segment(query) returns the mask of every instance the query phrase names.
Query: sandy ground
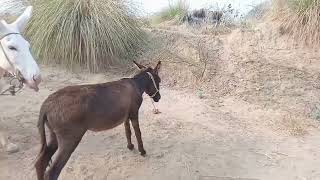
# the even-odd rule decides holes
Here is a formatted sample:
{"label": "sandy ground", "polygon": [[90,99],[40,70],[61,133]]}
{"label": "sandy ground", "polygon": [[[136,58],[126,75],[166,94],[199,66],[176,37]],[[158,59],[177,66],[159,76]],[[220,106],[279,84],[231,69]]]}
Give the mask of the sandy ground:
{"label": "sandy ground", "polygon": [[[72,156],[61,175],[61,180],[161,180],[166,179],[171,180],[219,180],[226,176],[225,180],[241,178],[265,180],[320,180],[320,133],[315,120],[300,112],[307,104],[315,104],[319,97],[317,88],[308,86],[312,78],[302,74],[310,71],[315,74],[320,72],[316,67],[317,62],[294,61],[292,53],[283,49],[275,53],[276,46],[270,45],[271,49],[264,47],[256,53],[256,48],[261,46],[251,45],[249,39],[246,47],[237,39],[239,32],[222,40],[228,48],[222,56],[226,61],[220,63],[233,62],[222,71],[235,71],[229,79],[241,79],[237,82],[237,88],[223,95],[218,92],[212,97],[199,98],[198,94],[185,88],[172,88],[166,85],[162,86],[160,91],[163,98],[156,105],[162,113],[157,115],[153,114],[150,100],[146,97],[140,112],[140,119],[142,136],[147,153],[147,157],[141,157],[137,150],[131,151],[127,149],[124,129],[123,125],[108,131],[97,133],[88,132]],[[62,87],[73,84],[95,83],[108,81],[121,78],[113,74],[70,74],[56,68],[41,67],[44,79],[39,94],[26,89],[16,97],[4,96],[0,97],[0,128],[8,133],[11,141],[17,143],[20,147],[20,152],[13,154],[7,154],[0,149],[0,180],[36,180],[33,162],[39,150],[39,138],[36,127],[39,107],[45,98],[54,91]],[[247,76],[243,77],[238,77],[241,67]],[[282,86],[277,87],[272,86],[279,81],[279,73]],[[297,58],[306,54],[305,50],[302,54],[296,53]],[[254,84],[260,86],[253,86],[251,77],[255,79]],[[267,54],[261,58],[261,52]],[[254,68],[256,74],[252,74]],[[255,75],[260,73],[264,76]]]}

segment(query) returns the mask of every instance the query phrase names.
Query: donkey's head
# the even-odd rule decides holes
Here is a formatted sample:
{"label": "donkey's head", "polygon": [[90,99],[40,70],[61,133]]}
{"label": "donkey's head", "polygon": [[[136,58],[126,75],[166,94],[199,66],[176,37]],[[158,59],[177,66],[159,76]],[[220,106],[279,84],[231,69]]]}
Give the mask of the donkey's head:
{"label": "donkey's head", "polygon": [[140,72],[146,75],[148,80],[146,84],[145,91],[155,102],[157,102],[161,99],[160,90],[159,83],[160,85],[161,80],[159,76],[159,71],[161,67],[161,61],[158,62],[155,68],[147,67],[144,66],[134,61],[134,64],[143,72]]}
{"label": "donkey's head", "polygon": [[32,55],[30,51],[30,45],[24,38],[21,34],[24,30],[28,21],[31,17],[32,12],[32,8],[30,5],[19,18],[14,22],[8,25],[4,20],[0,21],[0,68],[5,70],[14,75],[19,76],[20,80],[30,88],[34,89],[35,91],[39,90],[38,86],[41,81],[41,77],[39,68]]}

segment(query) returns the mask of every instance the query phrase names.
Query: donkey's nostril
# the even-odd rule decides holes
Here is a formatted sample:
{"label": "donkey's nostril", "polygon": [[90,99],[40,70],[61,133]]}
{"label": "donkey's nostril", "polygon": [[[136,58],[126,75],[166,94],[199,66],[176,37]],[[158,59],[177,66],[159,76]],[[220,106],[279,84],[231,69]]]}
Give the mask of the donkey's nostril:
{"label": "donkey's nostril", "polygon": [[34,75],[33,77],[33,81],[37,84],[39,84],[41,81],[41,75]]}

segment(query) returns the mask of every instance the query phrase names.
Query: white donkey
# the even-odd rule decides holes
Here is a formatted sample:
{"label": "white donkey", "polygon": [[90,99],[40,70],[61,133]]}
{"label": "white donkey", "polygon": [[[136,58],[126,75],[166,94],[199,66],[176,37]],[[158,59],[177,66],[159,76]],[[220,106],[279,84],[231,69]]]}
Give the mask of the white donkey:
{"label": "white donkey", "polygon": [[[1,69],[6,71],[17,77],[24,84],[28,87],[36,91],[39,90],[38,86],[41,81],[41,77],[39,68],[30,51],[30,45],[24,38],[21,33],[23,32],[27,24],[31,17],[32,13],[32,6],[29,6],[20,17],[18,17],[16,21],[11,24],[7,23],[3,20],[0,21],[0,76],[4,74],[1,73]],[[0,144],[9,152],[18,151],[18,146],[12,143],[8,143],[7,138],[4,134],[0,132]],[[1,102],[1,97],[0,102]]]}

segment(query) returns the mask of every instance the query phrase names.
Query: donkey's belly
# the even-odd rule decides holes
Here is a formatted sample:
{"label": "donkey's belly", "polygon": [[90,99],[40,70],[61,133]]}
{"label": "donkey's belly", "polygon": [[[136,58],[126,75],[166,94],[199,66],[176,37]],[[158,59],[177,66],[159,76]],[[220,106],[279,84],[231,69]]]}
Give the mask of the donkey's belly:
{"label": "donkey's belly", "polygon": [[97,122],[90,125],[89,130],[97,132],[98,131],[102,131],[114,128],[117,126],[118,126],[128,119],[129,118],[121,118],[123,119],[115,120],[108,120],[100,122]]}

